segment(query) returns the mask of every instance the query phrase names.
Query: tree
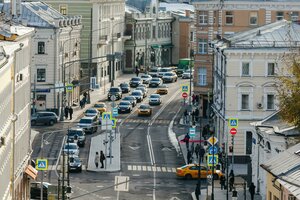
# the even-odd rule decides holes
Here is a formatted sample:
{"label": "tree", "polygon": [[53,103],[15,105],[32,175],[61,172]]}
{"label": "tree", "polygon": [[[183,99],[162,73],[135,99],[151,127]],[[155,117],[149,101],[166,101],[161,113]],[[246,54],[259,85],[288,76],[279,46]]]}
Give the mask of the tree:
{"label": "tree", "polygon": [[[280,111],[279,113],[283,120],[294,125],[298,127],[300,127],[300,62],[294,58],[293,58],[291,63],[287,69],[287,72],[283,73],[282,75],[278,77],[280,83],[278,87],[278,92]],[[286,75],[288,74],[292,74],[292,76],[290,75]]]}

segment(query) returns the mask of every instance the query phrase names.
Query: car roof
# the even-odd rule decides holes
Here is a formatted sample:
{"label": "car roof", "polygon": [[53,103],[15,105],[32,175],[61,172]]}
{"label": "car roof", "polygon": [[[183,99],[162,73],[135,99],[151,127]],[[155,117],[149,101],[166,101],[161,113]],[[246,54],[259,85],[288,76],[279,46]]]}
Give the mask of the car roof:
{"label": "car roof", "polygon": [[85,116],[80,119],[93,119],[97,116]]}
{"label": "car roof", "polygon": [[79,127],[72,127],[68,130],[70,130],[83,131],[83,129]]}
{"label": "car roof", "polygon": [[68,142],[64,145],[76,145],[77,147],[77,143],[70,143]]}

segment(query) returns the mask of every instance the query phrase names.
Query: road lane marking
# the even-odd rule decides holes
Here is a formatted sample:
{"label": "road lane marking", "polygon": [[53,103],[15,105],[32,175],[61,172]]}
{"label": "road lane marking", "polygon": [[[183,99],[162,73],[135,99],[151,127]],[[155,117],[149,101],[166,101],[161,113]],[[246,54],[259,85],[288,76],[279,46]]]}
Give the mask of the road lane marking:
{"label": "road lane marking", "polygon": [[137,170],[136,165],[133,165],[133,170],[136,171]]}
{"label": "road lane marking", "polygon": [[165,172],[166,172],[166,167],[162,167],[162,171]]}
{"label": "road lane marking", "polygon": [[141,166],[137,166],[137,170],[140,171],[141,171]]}
{"label": "road lane marking", "polygon": [[168,173],[169,172],[172,172],[172,169],[171,168],[167,168]]}
{"label": "road lane marking", "polygon": [[145,170],[146,172],[147,168],[146,166],[142,166],[144,172]]}
{"label": "road lane marking", "polygon": [[156,167],[158,172],[161,172],[161,168],[160,167]]}
{"label": "road lane marking", "polygon": [[151,171],[151,166],[147,166],[147,170],[150,171]]}
{"label": "road lane marking", "polygon": [[130,170],[132,170],[132,166],[130,165],[128,165],[128,170],[132,171]]}
{"label": "road lane marking", "polygon": [[176,172],[176,168],[172,168],[172,172]]}
{"label": "road lane marking", "polygon": [[152,170],[155,171],[156,171],[156,167],[154,166],[152,166]]}

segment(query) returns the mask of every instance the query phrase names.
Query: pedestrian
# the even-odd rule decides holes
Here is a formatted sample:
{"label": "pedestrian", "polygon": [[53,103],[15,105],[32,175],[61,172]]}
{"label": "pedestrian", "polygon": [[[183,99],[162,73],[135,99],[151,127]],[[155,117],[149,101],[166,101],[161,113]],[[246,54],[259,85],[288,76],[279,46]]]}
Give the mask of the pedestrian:
{"label": "pedestrian", "polygon": [[192,100],[193,106],[195,103],[195,97],[196,97],[194,93],[192,96]]}
{"label": "pedestrian", "polygon": [[188,164],[192,163],[192,158],[191,151],[188,150],[187,155],[187,162]]}
{"label": "pedestrian", "polygon": [[198,159],[200,151],[200,145],[198,143],[195,148],[196,159],[197,158]]}
{"label": "pedestrian", "polygon": [[192,121],[194,124],[195,120],[195,111],[193,109],[192,114]]}
{"label": "pedestrian", "polygon": [[104,168],[104,163],[103,163],[106,158],[105,157],[103,153],[103,151],[101,151],[100,154],[100,158],[101,168]]}
{"label": "pedestrian", "polygon": [[183,140],[186,144],[186,148],[188,151],[189,147],[189,142],[190,138],[189,133],[186,133],[186,134]]}
{"label": "pedestrian", "polygon": [[80,100],[80,106],[82,110],[83,107],[83,100]]}
{"label": "pedestrian", "polygon": [[199,200],[200,190],[200,185],[197,183],[195,191],[195,195],[197,200]]}
{"label": "pedestrian", "polygon": [[73,110],[71,106],[70,105],[69,110],[70,120],[72,120]]}
{"label": "pedestrian", "polygon": [[83,102],[83,108],[84,108],[86,103],[87,97],[84,96],[82,100]]}
{"label": "pedestrian", "polygon": [[221,190],[225,189],[225,180],[226,180],[224,175],[221,175],[220,180]]}
{"label": "pedestrian", "polygon": [[256,187],[253,182],[252,182],[249,187],[249,191],[251,196],[251,200],[254,200],[255,189]]}
{"label": "pedestrian", "polygon": [[97,169],[99,164],[100,158],[98,153],[97,151],[95,157],[94,162]]}
{"label": "pedestrian", "polygon": [[191,153],[191,157],[193,158],[193,155],[195,151],[194,142],[192,142],[191,147],[191,151],[190,149]]}
{"label": "pedestrian", "polygon": [[198,106],[199,102],[199,95],[196,95],[195,98],[196,103]]}
{"label": "pedestrian", "polygon": [[232,169],[229,175],[229,190],[232,191],[233,190],[234,182],[234,174]]}
{"label": "pedestrian", "polygon": [[139,75],[139,70],[137,66],[135,71],[137,78]]}
{"label": "pedestrian", "polygon": [[67,105],[64,110],[65,118],[68,119],[69,109]]}
{"label": "pedestrian", "polygon": [[205,154],[205,150],[201,145],[199,153],[200,158],[200,162],[203,162]]}
{"label": "pedestrian", "polygon": [[196,122],[198,122],[199,116],[199,109],[197,107],[195,110],[195,118]]}

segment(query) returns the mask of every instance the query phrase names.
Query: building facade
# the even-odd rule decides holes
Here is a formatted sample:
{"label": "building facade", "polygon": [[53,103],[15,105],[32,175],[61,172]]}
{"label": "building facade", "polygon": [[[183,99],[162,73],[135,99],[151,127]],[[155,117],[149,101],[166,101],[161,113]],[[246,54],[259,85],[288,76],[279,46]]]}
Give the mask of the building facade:
{"label": "building facade", "polygon": [[[230,158],[234,154],[234,163],[246,163],[250,166],[244,166],[250,170],[251,163],[250,156],[252,152],[253,137],[256,130],[250,123],[262,120],[278,110],[277,88],[278,80],[276,77],[286,70],[288,66],[284,58],[288,58],[288,53],[293,54],[293,48],[297,49],[299,45],[300,25],[283,20],[277,22],[226,37],[212,44],[214,52],[214,92],[212,108],[215,114],[214,123],[216,133],[221,143],[227,144],[227,149],[234,149],[229,154]],[[228,122],[230,118],[239,118],[237,133],[234,137],[234,143],[230,136]]]}
{"label": "building facade", "polygon": [[200,95],[201,114],[205,117],[209,116],[207,112],[208,96],[212,97],[213,80],[214,76],[213,67],[213,52],[209,45],[211,41],[220,36],[223,37],[234,33],[251,29],[283,19],[297,21],[299,18],[300,2],[297,0],[271,0],[267,1],[263,0],[257,0],[253,1],[249,0],[195,0],[191,2],[195,7],[195,38],[196,36],[195,45],[195,59],[194,84],[194,92]]}
{"label": "building facade", "polygon": [[0,198],[5,200],[12,199],[16,200],[29,199],[29,180],[36,177],[37,173],[34,168],[30,166],[30,160],[32,151],[30,143],[31,132],[30,125],[30,119],[31,97],[30,91],[31,85],[30,73],[31,57],[31,46],[34,29],[16,25],[6,24],[1,19],[0,32],[0,81],[1,79],[0,96],[1,99],[0,106],[0,179],[1,184],[0,191]]}

